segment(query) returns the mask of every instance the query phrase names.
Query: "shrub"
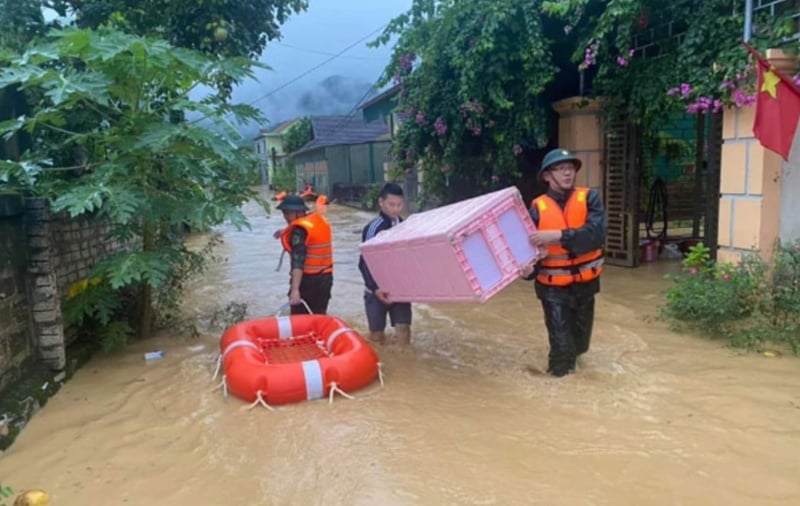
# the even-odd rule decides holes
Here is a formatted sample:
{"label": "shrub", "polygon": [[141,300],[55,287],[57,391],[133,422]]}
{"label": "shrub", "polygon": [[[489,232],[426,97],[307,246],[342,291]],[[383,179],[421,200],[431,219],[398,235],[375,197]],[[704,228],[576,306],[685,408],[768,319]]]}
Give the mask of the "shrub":
{"label": "shrub", "polygon": [[710,251],[702,244],[693,247],[683,262],[683,274],[672,277],[674,283],[666,292],[666,302],[660,309],[661,316],[677,330],[697,332],[702,335],[725,338],[734,346],[756,348],[767,342],[789,344],[795,353],[800,352],[800,288],[797,283],[800,278],[800,242],[777,247],[773,265],[769,265],[756,254],[747,255],[736,265],[716,263],[710,260]]}

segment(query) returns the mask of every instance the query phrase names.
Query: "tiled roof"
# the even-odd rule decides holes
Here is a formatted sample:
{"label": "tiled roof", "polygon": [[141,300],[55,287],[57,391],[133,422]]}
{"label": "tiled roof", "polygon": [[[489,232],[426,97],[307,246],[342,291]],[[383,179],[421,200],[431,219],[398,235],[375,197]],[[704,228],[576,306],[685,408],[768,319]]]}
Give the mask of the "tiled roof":
{"label": "tiled roof", "polygon": [[296,119],[287,120],[271,126],[267,128],[261,128],[255,138],[257,140],[264,137],[273,135],[283,133],[301,118],[294,118]]}
{"label": "tiled roof", "polygon": [[367,108],[384,100],[390,99],[399,93],[400,89],[400,85],[395,85],[382,92],[371,98],[359,106],[359,109],[363,109]]}
{"label": "tiled roof", "polygon": [[268,129],[267,133],[273,134],[275,133],[279,133],[285,130],[300,119],[296,118],[295,119],[287,120],[280,123]]}
{"label": "tiled roof", "polygon": [[326,146],[360,144],[372,142],[377,140],[388,132],[388,126],[381,120],[365,123],[360,115],[353,116],[311,116],[312,129],[314,138],[293,154],[298,154]]}

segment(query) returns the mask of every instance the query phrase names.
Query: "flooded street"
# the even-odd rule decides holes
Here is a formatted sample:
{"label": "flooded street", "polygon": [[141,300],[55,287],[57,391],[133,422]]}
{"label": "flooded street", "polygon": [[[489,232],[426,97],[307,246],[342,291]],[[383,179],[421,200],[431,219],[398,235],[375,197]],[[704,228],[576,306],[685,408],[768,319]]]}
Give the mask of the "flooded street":
{"label": "flooded street", "polygon": [[[653,319],[665,285],[661,275],[676,266],[657,265],[634,270],[608,268],[598,300],[592,349],[579,363],[578,374],[558,380],[540,373],[546,367],[547,339],[541,310],[531,284],[520,280],[483,305],[415,305],[411,348],[378,347],[387,382],[356,393],[356,400],[315,401],[281,407],[275,412],[242,409],[246,404],[211,388],[220,331],[200,324],[201,337],[164,335],[91,360],[36,416],[8,452],[0,456],[0,484],[16,489],[39,488],[49,491],[54,506],[119,505],[503,505],[516,504],[601,505],[755,505],[800,504],[800,360],[790,356],[772,358],[732,351],[719,343],[671,333]],[[255,205],[246,206],[253,230],[223,229],[224,242],[217,252],[227,258],[193,283],[185,311],[202,323],[229,302],[246,303],[249,318],[271,315],[287,299],[288,261],[276,272],[281,247],[271,234],[285,224],[278,213],[267,219]],[[366,332],[357,246],[361,228],[372,215],[332,205],[327,215],[334,226],[336,271],[330,312]],[[165,359],[146,363],[143,352],[164,349]],[[199,248],[208,237],[191,238]]]}

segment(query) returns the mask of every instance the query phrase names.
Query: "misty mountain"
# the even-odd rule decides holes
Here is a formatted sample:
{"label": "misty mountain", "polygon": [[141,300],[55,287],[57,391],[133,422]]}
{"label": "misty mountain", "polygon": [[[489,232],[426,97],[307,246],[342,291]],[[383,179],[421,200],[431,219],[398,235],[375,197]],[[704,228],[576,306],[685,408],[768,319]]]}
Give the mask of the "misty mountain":
{"label": "misty mountain", "polygon": [[[375,95],[374,84],[366,80],[337,74],[329,76],[314,84],[297,83],[253,104],[261,110],[270,123],[263,125],[248,125],[241,128],[242,134],[249,139],[254,138],[259,129],[297,117],[315,115],[337,115],[358,114],[357,105]],[[249,103],[265,93],[264,88],[270,88],[270,83],[260,83],[258,87],[252,86],[244,93],[237,94],[237,101]]]}

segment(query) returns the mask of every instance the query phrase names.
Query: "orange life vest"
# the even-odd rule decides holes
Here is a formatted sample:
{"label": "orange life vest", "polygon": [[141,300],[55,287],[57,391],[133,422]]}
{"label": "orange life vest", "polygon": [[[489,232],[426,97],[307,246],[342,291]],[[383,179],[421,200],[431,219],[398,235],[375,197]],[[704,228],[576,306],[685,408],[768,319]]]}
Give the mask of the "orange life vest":
{"label": "orange life vest", "polygon": [[[566,286],[576,283],[588,282],[600,276],[603,269],[603,251],[599,249],[577,256],[565,249],[559,244],[547,245],[548,256],[539,262],[539,270],[537,276],[537,281],[545,285],[558,286]],[[576,188],[568,200],[563,211],[556,201],[547,195],[543,195],[533,200],[532,205],[537,208],[539,216],[538,229],[543,230],[564,230],[570,228],[579,228],[585,224],[588,211],[587,206],[588,188]]]}
{"label": "orange life vest", "polygon": [[291,236],[294,229],[299,226],[306,231],[306,257],[303,269],[303,274],[324,274],[333,272],[332,233],[331,227],[327,220],[319,213],[314,212],[293,221],[285,228],[281,236],[281,242],[285,251],[291,253]]}

